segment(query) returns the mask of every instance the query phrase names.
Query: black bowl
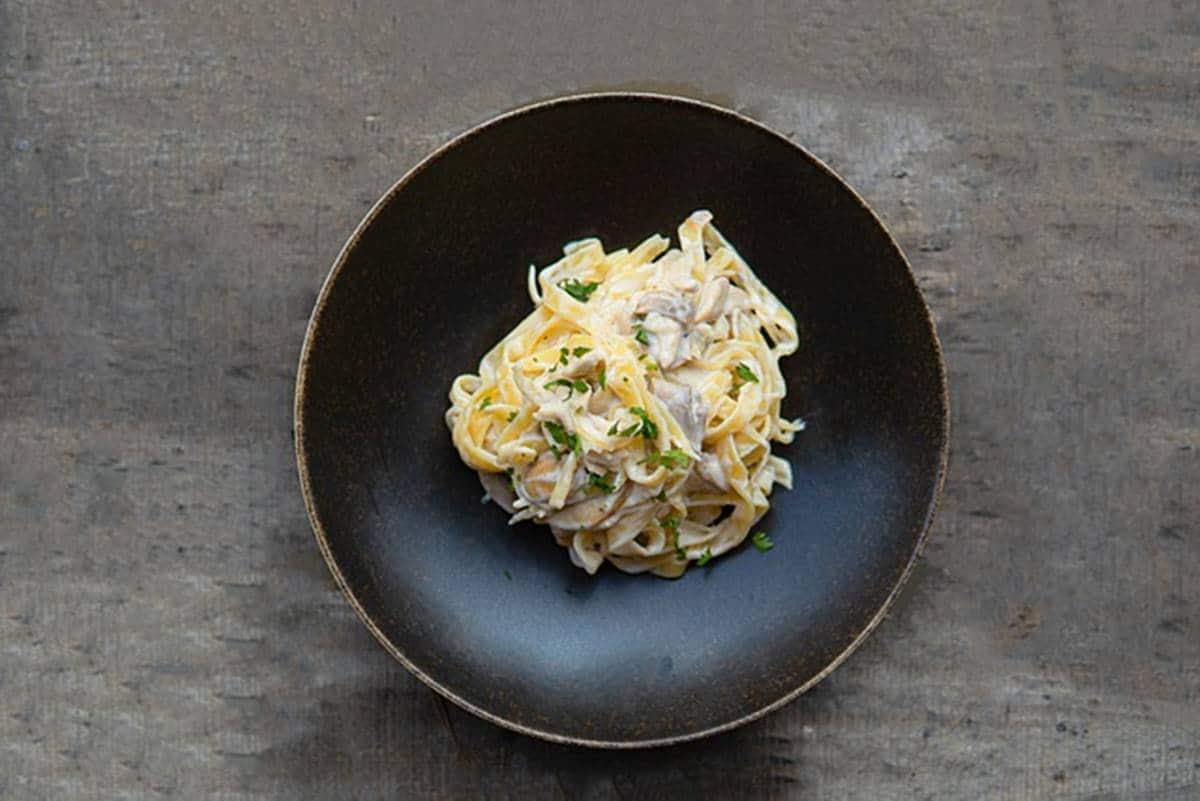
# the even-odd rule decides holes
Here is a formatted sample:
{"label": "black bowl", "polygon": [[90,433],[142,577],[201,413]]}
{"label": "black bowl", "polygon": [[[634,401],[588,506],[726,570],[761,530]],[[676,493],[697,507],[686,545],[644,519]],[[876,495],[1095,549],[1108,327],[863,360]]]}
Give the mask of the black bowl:
{"label": "black bowl", "polygon": [[[296,389],[296,447],[302,490],[322,554],[354,609],[389,653],[440,694],[492,722],[551,740],[606,747],[654,746],[701,737],[750,721],[798,696],[837,666],[880,621],[917,558],[934,513],[946,467],[948,422],[945,374],[935,330],[903,253],[865,202],[823,163],[787,139],[736,113],[690,100],[640,93],[575,96],[523,108],[475,128],[434,153],[395,184],[365,217],[337,259],[316,303],[303,348]],[[443,421],[450,383],[530,311],[524,271],[554,261],[567,241],[599,235],[608,248],[631,246],[654,231],[673,236],[677,223],[698,207],[712,210],[717,225],[798,319],[801,351],[782,362],[790,392],[784,411],[810,423],[793,445],[775,449],[794,465],[795,489],[774,491],[771,511],[760,525],[776,542],[766,554],[747,546],[677,580],[627,575],[607,565],[593,578],[572,566],[547,529],[527,524],[509,528],[499,507],[481,504],[477,476],[460,462]]]}

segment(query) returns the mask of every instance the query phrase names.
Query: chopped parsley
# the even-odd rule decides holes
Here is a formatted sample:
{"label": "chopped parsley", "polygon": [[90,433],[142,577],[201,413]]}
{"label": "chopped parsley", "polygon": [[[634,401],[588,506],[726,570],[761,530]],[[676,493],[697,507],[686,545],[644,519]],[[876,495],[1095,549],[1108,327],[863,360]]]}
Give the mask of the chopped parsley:
{"label": "chopped parsley", "polygon": [[573,349],[572,353],[574,357],[579,358],[592,350],[592,348],[580,346]]}
{"label": "chopped parsley", "polygon": [[659,366],[652,360],[646,367],[647,372],[652,372],[659,369]]}
{"label": "chopped parsley", "polygon": [[696,566],[702,567],[708,564],[714,556],[711,552],[711,548],[706,548],[696,560]]}
{"label": "chopped parsley", "polygon": [[607,432],[607,436],[612,436],[618,433],[618,423],[614,422]]}
{"label": "chopped parsley", "polygon": [[648,336],[644,327],[640,324],[635,326],[635,332],[634,339],[643,345],[649,346]]}
{"label": "chopped parsley", "polygon": [[566,444],[567,440],[567,434],[563,426],[559,423],[555,421],[546,421],[544,425],[554,441],[560,444]]}
{"label": "chopped parsley", "polygon": [[548,381],[543,387],[547,389],[552,389],[557,386],[565,386],[568,390],[568,398],[570,398],[574,389],[574,385],[572,380],[564,378]]}
{"label": "chopped parsley", "polygon": [[514,492],[517,488],[517,481],[513,467],[505,468],[505,473],[509,478]]}
{"label": "chopped parsley", "polygon": [[655,500],[659,502],[666,502],[668,499],[665,490],[662,490],[656,497],[655,495]]}
{"label": "chopped parsley", "polygon": [[565,292],[581,303],[587,303],[590,297],[599,286],[599,282],[581,282],[576,278],[561,280],[558,285]]}
{"label": "chopped parsley", "polygon": [[672,514],[660,519],[659,523],[663,530],[669,532],[672,538],[672,545],[680,561],[686,561],[687,556],[685,551],[681,546],[679,542],[679,533],[678,528],[680,520],[677,516]]}
{"label": "chopped parsley", "polygon": [[491,405],[493,401],[491,397],[487,395],[481,402],[479,406],[479,410],[483,410],[487,408]]}
{"label": "chopped parsley", "polygon": [[690,462],[690,458],[687,453],[679,449],[671,449],[659,454],[659,460],[662,464],[670,469],[676,469],[680,467],[686,467]]}
{"label": "chopped parsley", "polygon": [[[580,444],[577,435],[566,431],[564,427],[559,423],[555,421],[545,421],[544,425],[556,444],[564,446],[564,449],[578,453],[580,450]],[[560,456],[560,452],[553,444],[550,449],[555,453],[556,457]]]}
{"label": "chopped parsley", "polygon": [[616,491],[611,474],[600,475],[589,472],[587,481],[589,489],[595,489],[607,494],[611,494]]}
{"label": "chopped parsley", "polygon": [[679,449],[672,449],[662,452],[651,452],[643,461],[647,464],[652,467],[660,464],[670,470],[688,466],[690,462],[690,458],[687,453]]}
{"label": "chopped parsley", "polygon": [[743,363],[738,363],[735,369],[736,374],[743,382],[752,383],[758,383],[759,379],[749,367]]}
{"label": "chopped parsley", "polygon": [[503,573],[505,577],[508,581],[512,581],[512,576],[509,570],[505,569]]}
{"label": "chopped parsley", "polygon": [[598,377],[598,384],[602,391],[606,388],[606,371],[603,367],[599,370]]}
{"label": "chopped parsley", "polygon": [[633,425],[619,432],[619,436],[624,437],[629,437],[636,434],[641,426],[641,423],[634,423]]}
{"label": "chopped parsley", "polygon": [[770,537],[764,532],[756,532],[751,538],[751,541],[756,548],[761,552],[769,551],[774,545]]}
{"label": "chopped parsley", "polygon": [[568,358],[570,351],[564,347],[560,348],[559,355],[559,363],[565,366],[568,364]]}
{"label": "chopped parsley", "polygon": [[630,412],[642,420],[640,428],[642,436],[647,439],[657,439],[658,433],[657,425],[650,418],[646,411],[640,407],[631,407]]}
{"label": "chopped parsley", "polygon": [[571,398],[574,392],[585,393],[590,389],[589,385],[583,379],[577,379],[573,380],[564,378],[560,378],[547,382],[543,387],[547,389],[552,389],[559,386],[566,387],[568,390],[567,400]]}
{"label": "chopped parsley", "polygon": [[514,411],[507,416],[507,422],[511,423],[511,422],[517,418],[518,412]]}

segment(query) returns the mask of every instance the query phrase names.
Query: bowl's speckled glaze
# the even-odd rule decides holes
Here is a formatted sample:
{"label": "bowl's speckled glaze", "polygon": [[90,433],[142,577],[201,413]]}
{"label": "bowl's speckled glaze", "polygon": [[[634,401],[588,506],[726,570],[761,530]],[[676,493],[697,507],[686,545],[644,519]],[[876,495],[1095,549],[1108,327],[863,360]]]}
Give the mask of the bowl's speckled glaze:
{"label": "bowl's speckled glaze", "polygon": [[[786,139],[733,112],[682,98],[624,93],[569,97],[521,109],[473,129],[436,152],[399,181],[368,214],[339,256],[317,301],[303,349],[296,391],[296,443],[301,485],[320,549],[355,610],[387,650],[436,691],[488,720],[546,739],[605,747],[661,746],[742,725],[794,698],[838,665],[881,620],[919,553],[933,517],[947,465],[948,415],[945,372],[934,327],[903,253],[865,202],[821,162]],[[784,412],[810,423],[792,446],[776,448],[795,468],[795,489],[772,494],[772,510],[760,525],[776,542],[767,554],[748,545],[676,581],[622,574],[608,565],[594,578],[573,567],[546,528],[525,524],[510,529],[500,508],[481,504],[477,477],[458,460],[442,418],[449,384],[531,310],[524,283],[527,264],[549,264],[569,240],[598,235],[609,248],[633,245],[654,231],[672,235],[679,220],[697,207],[713,210],[716,224],[798,318],[801,350],[782,364],[790,389]]]}

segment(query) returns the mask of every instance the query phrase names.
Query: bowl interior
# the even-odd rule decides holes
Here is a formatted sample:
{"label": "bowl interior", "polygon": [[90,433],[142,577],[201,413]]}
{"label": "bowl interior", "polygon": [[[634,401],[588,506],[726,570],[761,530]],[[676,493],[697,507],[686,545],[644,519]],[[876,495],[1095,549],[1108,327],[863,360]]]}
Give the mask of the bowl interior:
{"label": "bowl interior", "polygon": [[[482,127],[440,152],[394,189],[351,241],[322,294],[307,340],[297,400],[298,450],[310,512],[333,567],[385,645],[450,697],[499,722],[545,736],[598,744],[652,743],[690,737],[736,723],[788,697],[819,676],[869,628],[908,569],[931,516],[944,466],[946,408],[941,360],[928,313],[902,255],[871,212],[839,179],[799,148],[738,116],[696,103],[643,96],[605,96],[543,104]],[[768,554],[747,547],[674,581],[622,574],[608,565],[594,578],[573,567],[546,528],[525,524],[510,528],[500,508],[481,504],[477,476],[459,461],[443,420],[449,384],[530,311],[524,271],[557,259],[563,242],[598,235],[608,248],[631,246],[655,231],[672,236],[679,221],[698,207],[712,210],[717,225],[798,319],[802,348],[782,363],[790,389],[784,412],[807,419],[808,429],[789,447],[775,449],[793,464],[796,488],[772,495],[772,510],[760,525],[776,542]]]}

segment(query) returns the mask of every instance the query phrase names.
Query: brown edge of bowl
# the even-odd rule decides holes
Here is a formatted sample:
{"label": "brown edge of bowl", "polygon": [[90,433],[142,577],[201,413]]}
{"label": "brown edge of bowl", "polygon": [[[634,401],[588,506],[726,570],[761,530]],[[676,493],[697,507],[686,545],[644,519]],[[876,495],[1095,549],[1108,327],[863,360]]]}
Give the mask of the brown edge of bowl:
{"label": "brown edge of bowl", "polygon": [[[628,91],[575,93],[535,102],[500,114],[475,125],[434,150],[398,179],[364,216],[338,254],[323,283],[308,322],[298,364],[293,411],[294,443],[300,487],[309,520],[322,556],[346,600],[380,645],[423,683],[458,706],[493,724],[555,743],[609,749],[632,749],[668,746],[704,738],[743,726],[783,707],[816,685],[844,662],[876,628],[888,614],[924,550],[941,498],[948,466],[949,446],[949,397],[946,369],[941,345],[929,307],[919,289],[908,258],[878,214],[844,178],[808,150],[765,125],[738,112],[708,102],[670,94]],[[921,302],[937,357],[943,413],[940,454],[936,484],[913,554],[879,610],[854,640],[821,671],[783,696],[749,714],[712,727],[666,738],[622,741],[594,740],[561,734],[528,726],[499,716],[477,706],[460,697],[416,666],[389,640],[358,601],[333,558],[322,523],[315,508],[305,454],[301,409],[304,399],[308,359],[328,293],[352,249],[382,208],[413,178],[437,158],[479,132],[517,116],[556,105],[599,99],[640,99],[698,107],[727,116],[758,129],[794,147],[843,186],[874,219],[905,266],[910,281]]]}

